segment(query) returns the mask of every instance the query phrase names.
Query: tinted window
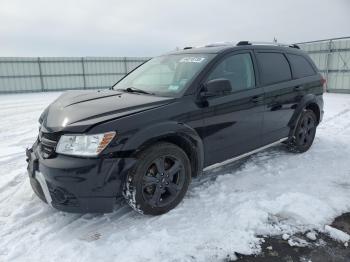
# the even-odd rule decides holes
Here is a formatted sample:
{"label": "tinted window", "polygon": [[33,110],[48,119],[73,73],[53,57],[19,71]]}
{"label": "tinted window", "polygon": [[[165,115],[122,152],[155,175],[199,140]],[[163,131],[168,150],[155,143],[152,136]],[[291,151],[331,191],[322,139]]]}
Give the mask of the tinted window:
{"label": "tinted window", "polygon": [[288,58],[291,64],[293,75],[296,78],[300,78],[313,75],[315,74],[315,72],[310,63],[302,56],[298,55],[288,54]]}
{"label": "tinted window", "polygon": [[257,58],[259,63],[261,75],[261,81],[263,85],[266,85],[286,81],[291,79],[291,73],[289,64],[286,58],[283,54],[279,53],[274,53],[265,52],[261,53],[257,53]]}
{"label": "tinted window", "polygon": [[246,53],[244,54],[239,54],[230,56],[221,61],[210,74],[207,80],[219,79],[220,78],[228,79],[231,83],[232,91],[235,91],[252,88],[255,86],[255,78],[253,66],[250,54]]}

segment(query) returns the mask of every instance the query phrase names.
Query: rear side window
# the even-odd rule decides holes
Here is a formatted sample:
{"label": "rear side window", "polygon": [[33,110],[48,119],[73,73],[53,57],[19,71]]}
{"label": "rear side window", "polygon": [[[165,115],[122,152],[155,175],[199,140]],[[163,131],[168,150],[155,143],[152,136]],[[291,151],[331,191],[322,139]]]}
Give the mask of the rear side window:
{"label": "rear side window", "polygon": [[265,52],[260,52],[262,53],[257,53],[257,57],[260,68],[261,76],[261,81],[263,85],[267,85],[285,81],[291,80],[291,72],[289,64],[285,56],[281,53]]}
{"label": "rear side window", "polygon": [[298,55],[291,54],[287,54],[287,56],[291,64],[292,71],[294,79],[295,78],[301,78],[313,75],[315,74],[315,72],[313,68],[309,62],[308,63],[307,59],[302,56]]}

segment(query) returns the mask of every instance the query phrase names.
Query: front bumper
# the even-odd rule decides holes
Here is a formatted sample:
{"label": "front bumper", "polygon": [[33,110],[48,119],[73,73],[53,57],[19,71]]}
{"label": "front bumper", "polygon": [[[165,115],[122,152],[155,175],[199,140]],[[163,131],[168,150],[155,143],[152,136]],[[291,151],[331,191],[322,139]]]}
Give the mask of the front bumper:
{"label": "front bumper", "polygon": [[116,198],[122,194],[122,183],[128,171],[136,160],[132,158],[109,158],[105,157],[97,158],[81,158],[61,155],[57,155],[53,158],[44,159],[40,152],[40,147],[35,143],[32,148],[26,150],[28,166],[27,168],[32,188],[38,197],[56,209],[69,212],[86,213],[106,213],[112,211]]}

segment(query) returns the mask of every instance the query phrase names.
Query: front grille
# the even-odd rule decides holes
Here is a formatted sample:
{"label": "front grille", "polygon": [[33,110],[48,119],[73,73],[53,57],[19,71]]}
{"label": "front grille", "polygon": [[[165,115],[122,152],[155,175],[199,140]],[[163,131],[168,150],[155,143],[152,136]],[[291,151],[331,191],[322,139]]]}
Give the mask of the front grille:
{"label": "front grille", "polygon": [[40,149],[43,158],[50,158],[54,156],[55,154],[56,147],[58,143],[60,136],[60,134],[56,133],[47,133],[40,131],[39,134],[39,138],[38,136]]}
{"label": "front grille", "polygon": [[57,133],[50,133],[42,132],[41,130],[40,134],[41,132],[42,137],[47,139],[50,140],[54,141],[58,141],[60,137],[60,134],[56,132]]}

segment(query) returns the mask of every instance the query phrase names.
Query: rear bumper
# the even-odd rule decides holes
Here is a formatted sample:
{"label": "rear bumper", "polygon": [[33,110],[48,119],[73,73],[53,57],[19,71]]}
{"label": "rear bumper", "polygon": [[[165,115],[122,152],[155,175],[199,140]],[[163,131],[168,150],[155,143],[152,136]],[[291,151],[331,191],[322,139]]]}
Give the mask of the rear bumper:
{"label": "rear bumper", "polygon": [[122,182],[128,170],[136,161],[132,158],[107,158],[103,157],[90,159],[58,155],[50,159],[45,159],[41,156],[39,148],[35,142],[32,149],[27,149],[28,174],[30,179],[31,186],[38,197],[56,209],[69,212],[84,213],[105,213],[112,212],[116,197],[120,196],[122,192]]}

